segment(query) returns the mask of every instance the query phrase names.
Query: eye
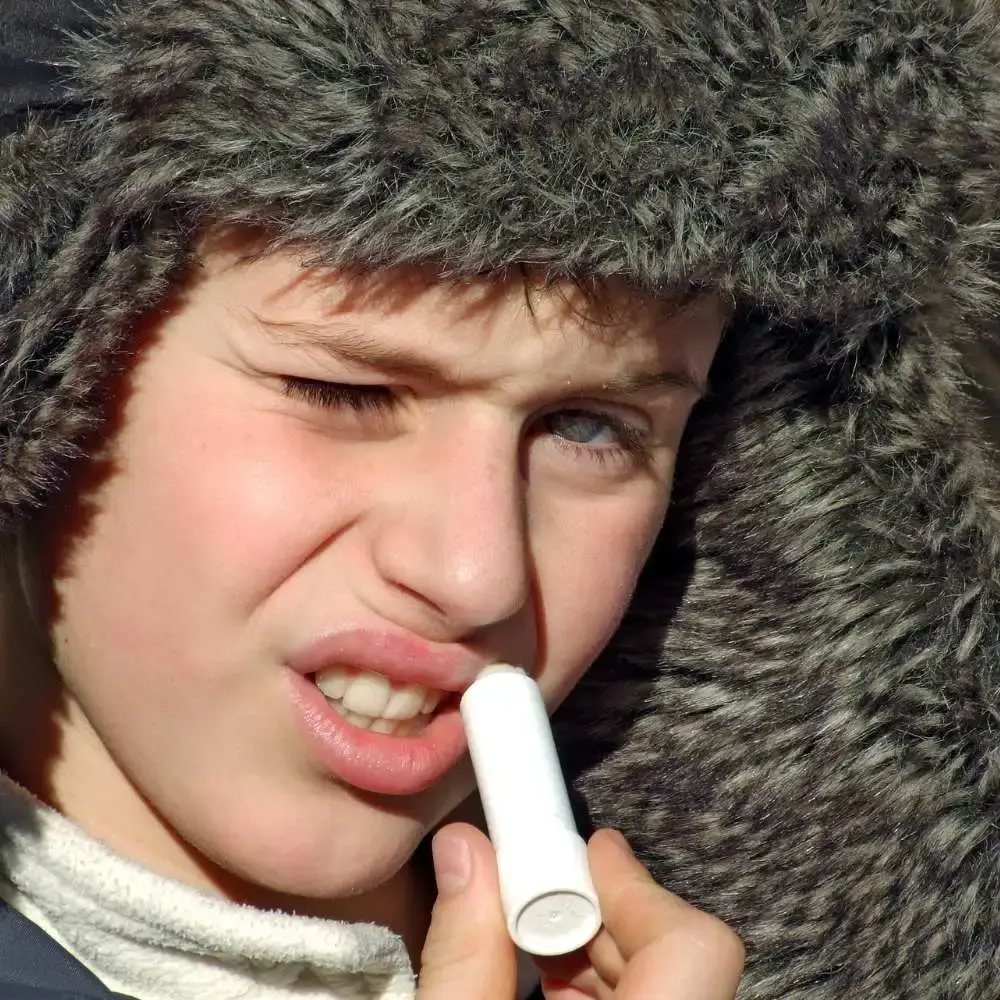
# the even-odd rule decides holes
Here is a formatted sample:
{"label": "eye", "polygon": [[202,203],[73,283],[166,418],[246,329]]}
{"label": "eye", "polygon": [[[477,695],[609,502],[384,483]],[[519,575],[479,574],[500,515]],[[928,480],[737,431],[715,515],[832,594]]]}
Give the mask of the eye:
{"label": "eye", "polygon": [[559,447],[569,450],[583,458],[601,462],[615,460],[625,464],[637,462],[648,455],[648,432],[635,424],[608,413],[581,409],[566,409],[545,415],[542,421],[543,429],[552,435]]}
{"label": "eye", "polygon": [[382,385],[369,385],[329,382],[321,380],[286,376],[281,379],[286,395],[331,410],[349,410],[359,413],[387,413],[396,406],[398,399],[390,387]]}
{"label": "eye", "polygon": [[605,415],[579,410],[567,410],[550,415],[546,421],[549,431],[575,443],[596,446],[607,446],[619,443],[620,429],[615,422]]}

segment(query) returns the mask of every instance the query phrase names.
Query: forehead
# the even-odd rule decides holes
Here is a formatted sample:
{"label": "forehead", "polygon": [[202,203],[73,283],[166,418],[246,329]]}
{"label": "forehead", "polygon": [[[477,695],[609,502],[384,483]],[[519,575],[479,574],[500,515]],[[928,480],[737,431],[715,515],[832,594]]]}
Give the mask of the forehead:
{"label": "forehead", "polygon": [[726,316],[719,298],[692,294],[683,301],[659,299],[639,293],[619,281],[586,286],[567,280],[550,281],[525,269],[500,278],[494,276],[463,280],[447,279],[431,267],[398,267],[379,270],[307,268],[300,257],[288,251],[249,259],[217,252],[205,258],[201,281],[216,304],[259,320],[288,345],[307,348],[345,334],[359,340],[417,345],[431,356],[466,366],[489,365],[502,356],[541,363],[573,359],[588,367],[615,367],[640,360],[688,361],[697,368],[705,350],[712,351]]}

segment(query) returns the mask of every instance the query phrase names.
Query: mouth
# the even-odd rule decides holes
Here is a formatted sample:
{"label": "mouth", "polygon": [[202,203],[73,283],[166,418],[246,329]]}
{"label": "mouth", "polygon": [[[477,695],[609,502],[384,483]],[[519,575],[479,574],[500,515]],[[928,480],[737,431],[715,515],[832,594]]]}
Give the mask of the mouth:
{"label": "mouth", "polygon": [[293,711],[308,748],[325,773],[356,789],[377,794],[406,796],[422,793],[445,777],[459,762],[468,747],[458,705],[460,696],[483,666],[473,654],[460,647],[432,646],[410,634],[367,629],[353,629],[324,634],[287,658],[284,672]]}
{"label": "mouth", "polygon": [[361,791],[393,796],[420,794],[441,779],[458,763],[467,746],[455,691],[431,690],[414,682],[393,682],[383,675],[337,664],[310,674],[286,671],[291,700],[305,739],[326,773]]}
{"label": "mouth", "polygon": [[345,665],[332,665],[311,676],[313,681],[331,708],[354,727],[380,734],[402,737],[416,737],[424,731],[437,711],[454,700],[454,693],[431,689],[415,683],[398,683],[380,674],[356,669]]}

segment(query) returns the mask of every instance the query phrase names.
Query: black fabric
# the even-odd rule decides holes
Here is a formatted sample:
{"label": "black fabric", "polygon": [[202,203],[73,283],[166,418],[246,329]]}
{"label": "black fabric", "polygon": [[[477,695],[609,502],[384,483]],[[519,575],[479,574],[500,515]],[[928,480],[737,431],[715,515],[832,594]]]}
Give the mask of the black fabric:
{"label": "black fabric", "polygon": [[66,32],[83,32],[92,17],[103,5],[99,0],[0,0],[0,136],[12,132],[21,125],[30,109],[49,113],[58,108],[63,113],[69,113],[73,108],[66,99],[63,75],[66,65],[64,53]]}
{"label": "black fabric", "polygon": [[74,991],[70,992],[58,989],[39,988],[14,984],[6,984],[0,980],[0,1000],[99,1000],[99,998],[117,996],[108,992],[94,993],[90,992],[84,993]]}
{"label": "black fabric", "polygon": [[125,1000],[131,1000],[124,995],[111,992],[91,973],[38,927],[4,902],[0,901],[0,1000]]}

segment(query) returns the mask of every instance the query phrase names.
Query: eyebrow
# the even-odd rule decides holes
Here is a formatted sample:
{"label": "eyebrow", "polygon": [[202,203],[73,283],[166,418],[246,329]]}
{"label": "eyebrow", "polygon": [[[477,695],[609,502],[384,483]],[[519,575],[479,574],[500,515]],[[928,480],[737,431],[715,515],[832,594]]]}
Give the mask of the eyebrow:
{"label": "eyebrow", "polygon": [[[401,345],[388,345],[356,326],[337,321],[321,324],[298,321],[279,321],[266,319],[248,310],[252,322],[274,341],[289,346],[321,351],[336,360],[367,370],[376,370],[390,376],[440,384],[451,382],[447,372],[424,356]],[[660,371],[639,371],[612,376],[573,390],[584,392],[598,391],[612,395],[637,395],[660,389],[671,389],[692,392],[701,400],[709,391],[708,383],[686,367],[681,367]]]}

